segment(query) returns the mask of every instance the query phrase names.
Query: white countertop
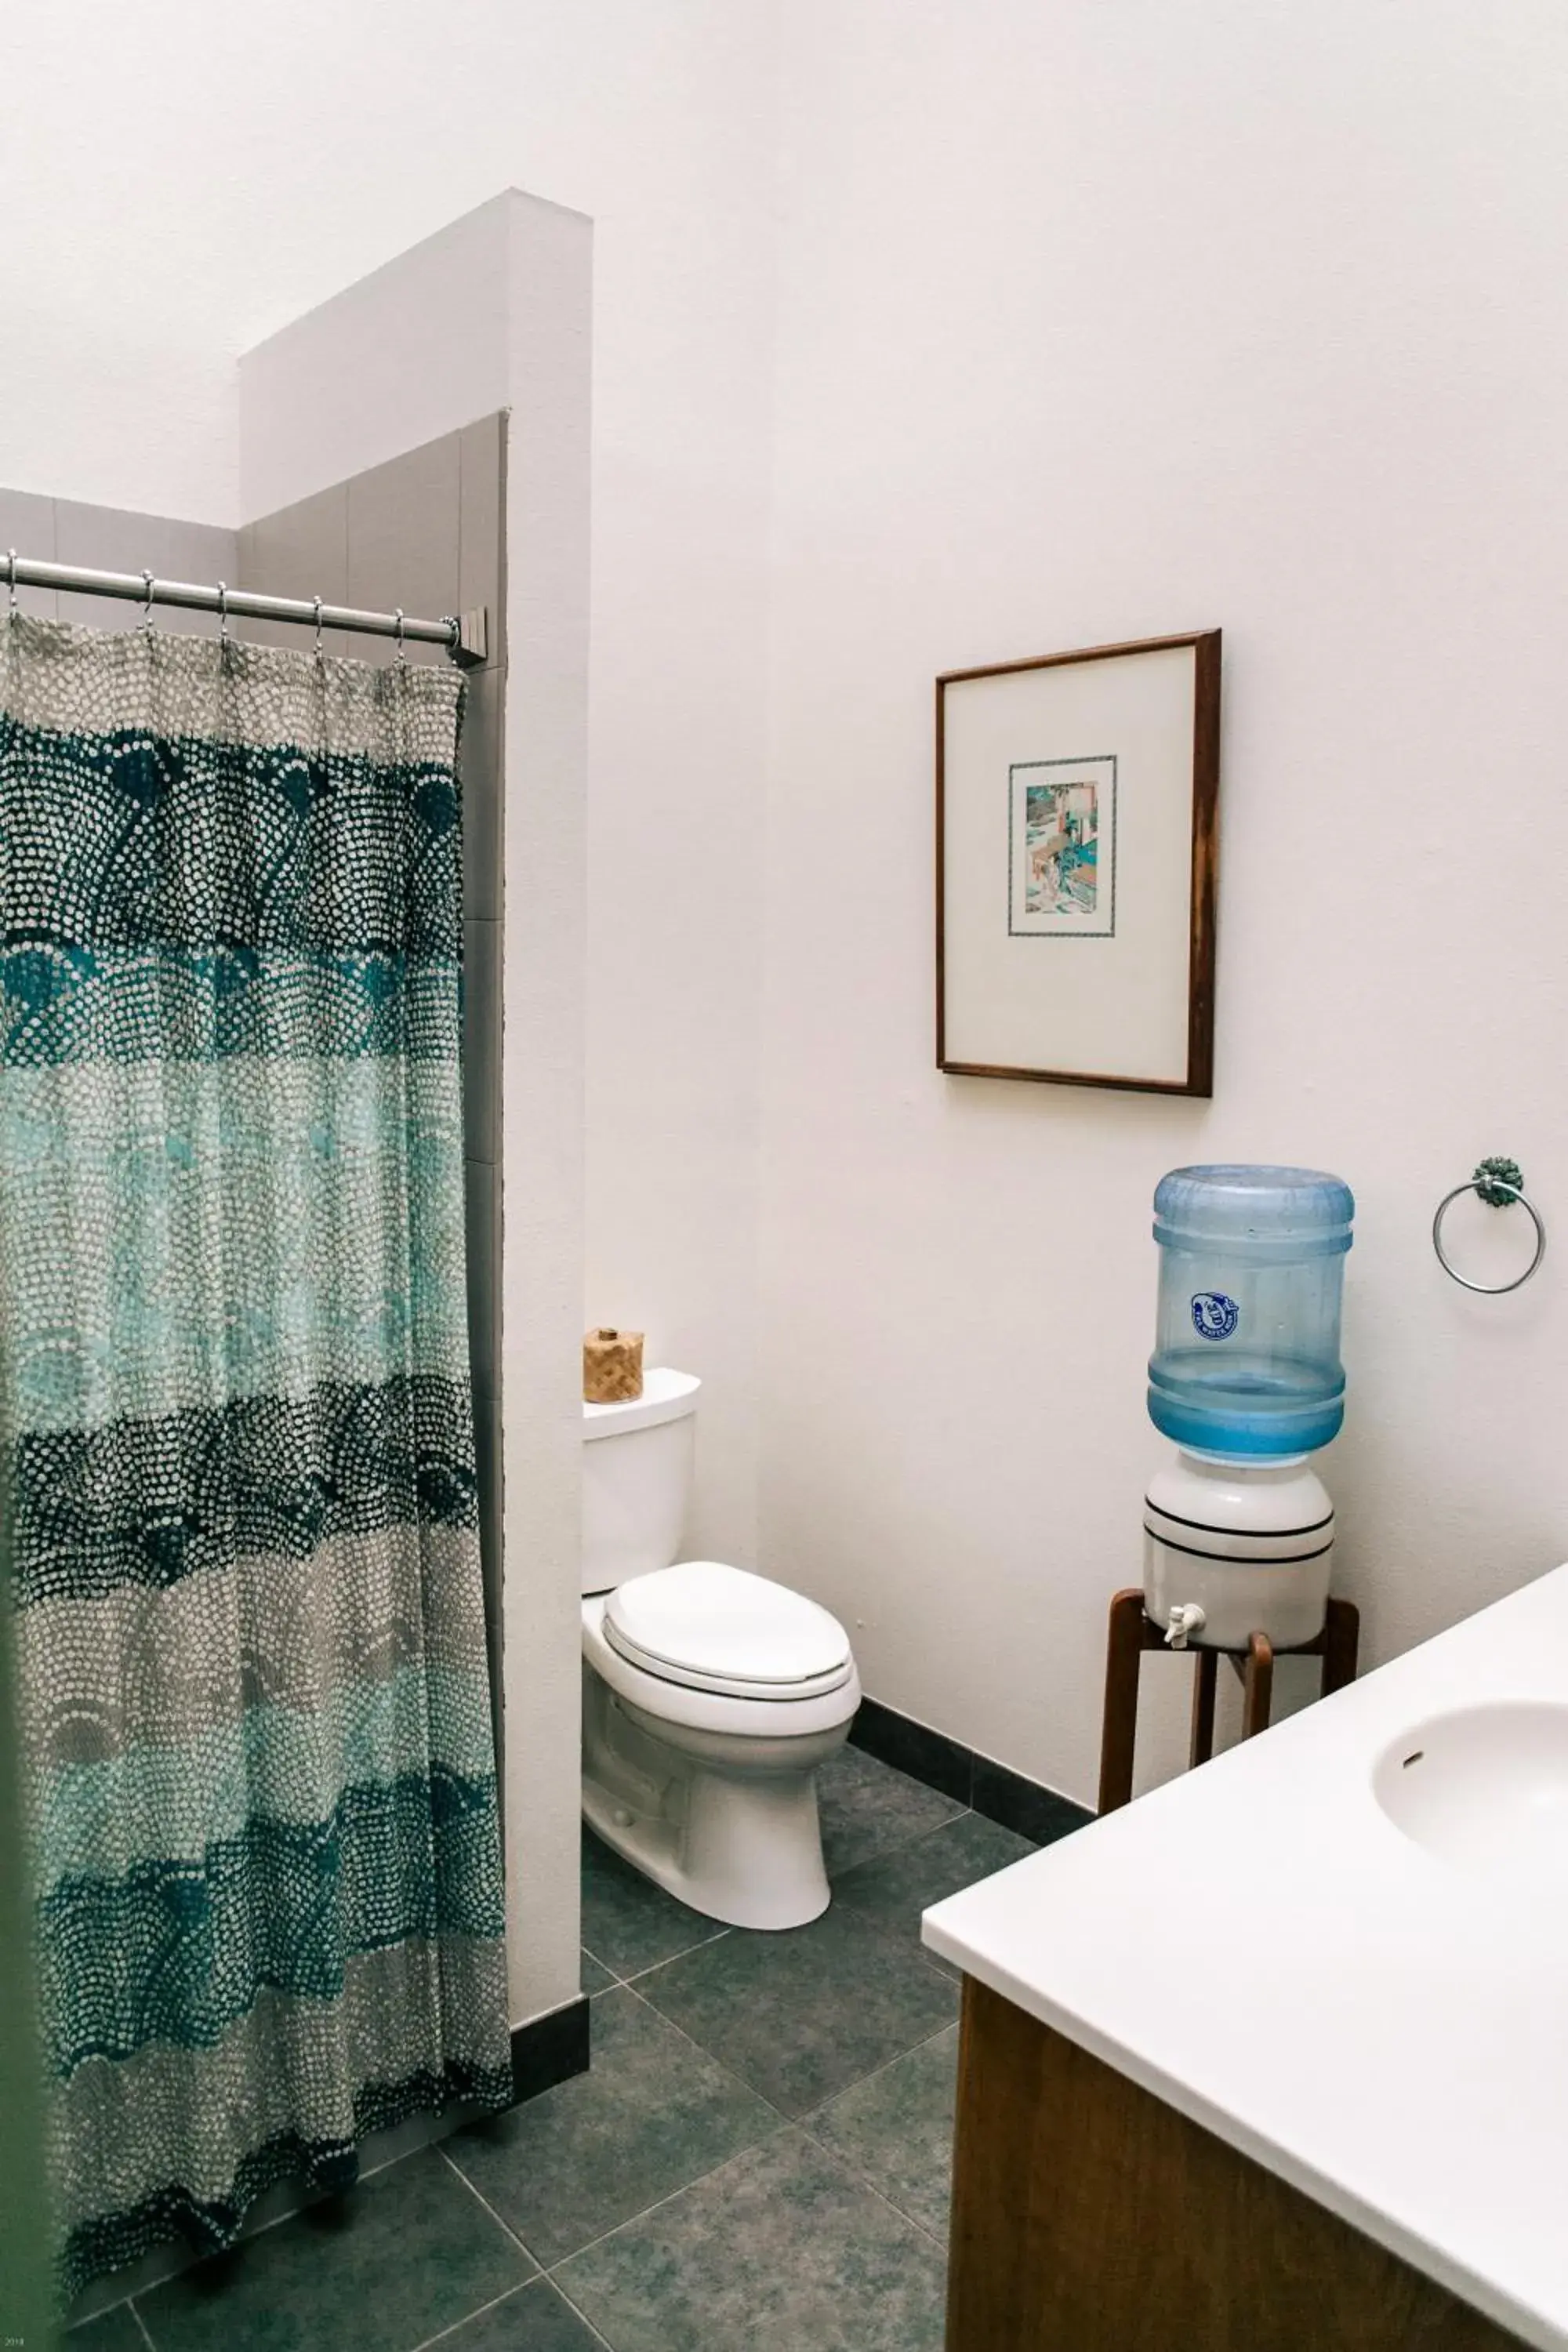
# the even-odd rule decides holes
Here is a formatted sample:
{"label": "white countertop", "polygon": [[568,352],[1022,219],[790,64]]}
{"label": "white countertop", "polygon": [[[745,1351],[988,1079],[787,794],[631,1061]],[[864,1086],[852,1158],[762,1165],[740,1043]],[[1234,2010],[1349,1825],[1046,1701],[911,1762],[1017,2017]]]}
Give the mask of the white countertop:
{"label": "white countertop", "polygon": [[1568,1869],[1500,1881],[1440,1860],[1394,1827],[1372,1795],[1373,1766],[1390,1742],[1433,1715],[1493,1699],[1568,1700],[1568,1567],[1561,1568],[1329,1699],[925,1913],[922,1935],[930,1947],[1336,2212],[1533,2346],[1568,2352]]}

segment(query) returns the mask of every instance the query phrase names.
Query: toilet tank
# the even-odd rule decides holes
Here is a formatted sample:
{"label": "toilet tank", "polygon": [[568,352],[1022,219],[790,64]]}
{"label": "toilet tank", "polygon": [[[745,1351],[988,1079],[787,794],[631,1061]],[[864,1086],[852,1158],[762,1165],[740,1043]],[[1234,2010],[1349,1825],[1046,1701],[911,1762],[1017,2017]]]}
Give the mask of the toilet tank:
{"label": "toilet tank", "polygon": [[699,1378],[669,1368],[654,1368],[646,1372],[642,1397],[627,1402],[584,1405],[582,1594],[604,1593],[640,1574],[668,1567],[678,1559],[691,1481]]}

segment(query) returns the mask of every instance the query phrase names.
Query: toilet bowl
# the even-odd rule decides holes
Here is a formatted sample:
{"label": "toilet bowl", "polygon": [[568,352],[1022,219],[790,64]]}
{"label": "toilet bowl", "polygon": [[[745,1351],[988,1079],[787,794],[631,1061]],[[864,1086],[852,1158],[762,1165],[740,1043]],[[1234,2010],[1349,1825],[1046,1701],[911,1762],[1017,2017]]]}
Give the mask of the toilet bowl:
{"label": "toilet bowl", "polygon": [[647,1373],[642,1398],[626,1405],[584,1406],[583,1606],[584,1818],[626,1861],[693,1908],[728,1924],[774,1930],[801,1925],[821,1914],[829,1902],[816,1808],[815,1771],[846,1739],[861,1692],[845,1629],[824,1609],[784,1586],[721,1561],[676,1559],[690,1476],[698,1380],[662,1368]]}

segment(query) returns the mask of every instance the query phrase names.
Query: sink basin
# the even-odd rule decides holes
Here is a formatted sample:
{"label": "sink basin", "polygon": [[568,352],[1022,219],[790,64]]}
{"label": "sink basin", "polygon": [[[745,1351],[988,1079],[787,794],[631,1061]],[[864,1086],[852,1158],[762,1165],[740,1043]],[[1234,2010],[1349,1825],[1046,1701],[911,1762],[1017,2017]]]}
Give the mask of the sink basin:
{"label": "sink basin", "polygon": [[1497,1702],[1436,1715],[1411,1727],[1384,1752],[1373,1771],[1373,1792],[1387,1816],[1403,1832],[1445,1862],[1474,1871],[1509,1876],[1568,1877],[1568,1706],[1534,1702]]}

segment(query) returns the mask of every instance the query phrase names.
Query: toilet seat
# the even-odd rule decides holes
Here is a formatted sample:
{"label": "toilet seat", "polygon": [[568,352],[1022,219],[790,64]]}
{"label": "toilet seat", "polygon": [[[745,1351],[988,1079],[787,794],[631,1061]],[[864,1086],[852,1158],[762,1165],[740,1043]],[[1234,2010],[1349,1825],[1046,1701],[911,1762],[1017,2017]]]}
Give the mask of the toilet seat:
{"label": "toilet seat", "polygon": [[790,1688],[752,1685],[743,1696],[684,1685],[633,1663],[610,1643],[603,1625],[607,1596],[585,1597],[582,1603],[583,1654],[585,1670],[598,1677],[632,1711],[656,1719],[662,1737],[668,1727],[767,1740],[810,1737],[851,1720],[860,1702],[859,1681],[853,1659],[844,1684],[822,1696],[794,1695]]}
{"label": "toilet seat", "polygon": [[795,1702],[823,1696],[845,1687],[855,1671],[848,1638],[837,1620],[813,1601],[768,1579],[715,1561],[690,1561],[633,1578],[607,1596],[602,1621],[603,1637],[622,1660],[654,1679],[712,1695],[757,1701]]}

